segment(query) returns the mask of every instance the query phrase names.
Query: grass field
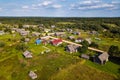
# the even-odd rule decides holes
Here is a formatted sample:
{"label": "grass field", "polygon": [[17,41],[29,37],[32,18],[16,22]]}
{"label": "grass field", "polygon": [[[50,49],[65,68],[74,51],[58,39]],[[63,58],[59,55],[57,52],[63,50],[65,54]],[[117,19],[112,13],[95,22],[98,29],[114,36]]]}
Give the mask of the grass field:
{"label": "grass field", "polygon": [[120,73],[119,74],[120,65],[110,62],[110,61],[105,64],[106,65],[102,65],[95,63],[94,63],[90,61],[86,61],[85,65],[86,63],[86,65],[100,70],[111,74],[119,77]]}
{"label": "grass field", "polygon": [[57,22],[57,24],[62,24],[66,25],[67,24],[71,24],[71,25],[76,23],[70,22]]}
{"label": "grass field", "polygon": [[[118,68],[119,70],[120,66],[111,62],[109,62],[105,65],[102,65],[96,64],[92,62],[84,60],[76,56],[68,54],[65,50],[64,52],[64,43],[63,46],[53,46],[50,44],[45,45],[41,44],[39,45],[35,45],[35,39],[37,38],[32,38],[30,42],[27,44],[26,45],[28,46],[28,50],[30,50],[33,54],[32,53],[33,57],[32,59],[25,59],[22,55],[23,52],[15,49],[18,40],[22,37],[17,34],[16,37],[13,38],[12,34],[7,34],[3,36],[0,36],[0,40],[5,42],[6,44],[6,46],[0,49],[0,80],[30,80],[30,76],[29,78],[28,73],[31,70],[35,71],[35,72],[38,76],[39,77],[35,80],[109,80],[116,80],[119,75]],[[42,54],[41,53],[41,52],[46,50],[46,48],[44,47],[46,47],[51,50],[50,51],[50,52]],[[15,44],[11,46],[8,44],[11,44],[16,43],[16,44]],[[10,41],[7,39],[11,39]],[[16,40],[15,42],[14,40],[15,38]]]}
{"label": "grass field", "polygon": [[91,67],[85,66],[87,65],[81,64],[80,62],[74,65],[71,65],[68,67],[60,71],[50,79],[53,80],[115,80],[116,78],[111,75],[108,74],[99,70],[97,70]]}

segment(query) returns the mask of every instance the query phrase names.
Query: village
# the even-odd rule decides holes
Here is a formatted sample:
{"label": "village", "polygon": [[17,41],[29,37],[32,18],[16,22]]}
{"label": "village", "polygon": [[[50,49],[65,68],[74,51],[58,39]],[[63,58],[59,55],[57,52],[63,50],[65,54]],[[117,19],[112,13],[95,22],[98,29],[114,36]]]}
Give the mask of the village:
{"label": "village", "polygon": [[[0,41],[4,42],[5,41],[6,41],[8,46],[12,48],[15,45],[17,45],[16,49],[19,50],[20,58],[22,57],[22,58],[24,62],[24,59],[29,62],[30,59],[33,60],[37,57],[34,56],[48,55],[47,54],[55,53],[59,53],[57,55],[60,53],[61,54],[68,55],[72,57],[77,57],[78,59],[82,59],[83,61],[91,61],[93,65],[94,64],[99,64],[97,65],[102,66],[107,65],[107,62],[109,62],[109,56],[110,56],[107,51],[109,50],[107,48],[99,47],[98,49],[99,44],[103,41],[105,41],[101,38],[101,34],[96,31],[86,31],[78,29],[74,29],[74,30],[69,28],[65,29],[60,29],[55,25],[51,25],[50,28],[47,28],[43,25],[45,24],[35,25],[20,25],[22,26],[15,25],[9,26],[6,24],[2,24],[2,22],[0,25],[3,26],[7,26],[9,27],[2,27],[0,33]],[[32,79],[38,79],[37,68],[35,69],[30,69],[26,75],[27,75]],[[56,55],[53,55],[53,59],[55,56]],[[90,45],[94,45],[95,46],[90,46]],[[0,50],[1,51],[2,51],[2,47]],[[87,44],[87,48],[85,47]],[[1,63],[1,59],[0,57],[0,61]],[[84,64],[86,62],[83,62],[83,63]],[[1,38],[4,37],[6,38]],[[7,41],[5,40],[8,39]],[[102,46],[101,44],[100,46]],[[95,42],[97,43],[94,43]]]}

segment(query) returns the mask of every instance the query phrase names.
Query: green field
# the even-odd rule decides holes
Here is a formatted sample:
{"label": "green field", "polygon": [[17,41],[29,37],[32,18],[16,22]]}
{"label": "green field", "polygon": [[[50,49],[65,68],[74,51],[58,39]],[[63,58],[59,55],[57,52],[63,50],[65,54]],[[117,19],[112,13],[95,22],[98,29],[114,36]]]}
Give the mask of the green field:
{"label": "green field", "polygon": [[[50,44],[47,44],[46,46],[42,44],[38,45],[35,45],[35,39],[37,38],[33,37],[31,40],[26,46],[28,46],[28,50],[30,50],[33,54],[32,53],[33,57],[32,59],[25,59],[22,55],[23,51],[16,50],[16,45],[17,45],[22,42],[16,42],[19,41],[21,38],[22,37],[18,34],[16,34],[16,37],[13,37],[12,34],[5,34],[7,35],[0,36],[0,41],[6,42],[5,43],[6,45],[2,48],[0,48],[0,80],[30,80],[30,78],[28,75],[29,71],[32,70],[38,75],[38,78],[35,80],[109,80],[117,80],[119,75],[120,75],[118,70],[120,67],[120,66],[111,62],[108,62],[108,63],[104,65],[96,64],[90,61],[87,61],[76,56],[70,54],[64,50],[64,45],[66,45],[65,43],[61,46],[54,46]],[[46,47],[51,51],[47,53],[41,54],[41,52],[46,51],[46,50],[45,46]]]}

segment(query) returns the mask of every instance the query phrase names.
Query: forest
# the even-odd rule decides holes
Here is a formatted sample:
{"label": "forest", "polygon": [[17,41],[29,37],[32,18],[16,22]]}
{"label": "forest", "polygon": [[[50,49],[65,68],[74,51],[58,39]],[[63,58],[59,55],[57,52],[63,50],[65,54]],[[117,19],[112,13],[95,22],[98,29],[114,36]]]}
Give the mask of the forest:
{"label": "forest", "polygon": [[[55,25],[60,28],[65,28],[80,29],[84,30],[99,31],[97,32],[103,33],[103,34],[105,37],[116,38],[120,38],[120,19],[119,17],[111,18],[89,18],[89,17],[84,18],[70,17],[72,18],[66,17],[68,18],[64,17],[0,17],[0,22],[4,24],[12,24],[10,25],[18,24],[20,25],[25,24],[29,24],[33,25],[35,24],[39,25],[40,24],[44,24],[46,28],[47,27],[50,27],[50,25]],[[105,33],[102,32],[106,31]]]}

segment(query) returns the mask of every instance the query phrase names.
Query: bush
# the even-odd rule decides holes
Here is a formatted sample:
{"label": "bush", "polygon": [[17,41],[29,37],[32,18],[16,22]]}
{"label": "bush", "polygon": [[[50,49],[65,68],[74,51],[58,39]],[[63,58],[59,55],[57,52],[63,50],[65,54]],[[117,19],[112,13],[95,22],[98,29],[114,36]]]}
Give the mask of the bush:
{"label": "bush", "polygon": [[5,45],[5,43],[4,42],[0,42],[0,47],[4,47]]}
{"label": "bush", "polygon": [[91,47],[98,48],[99,46],[97,43],[93,42],[89,45]]}
{"label": "bush", "polygon": [[20,50],[24,51],[29,47],[22,43],[16,46],[17,51],[18,50]]}

